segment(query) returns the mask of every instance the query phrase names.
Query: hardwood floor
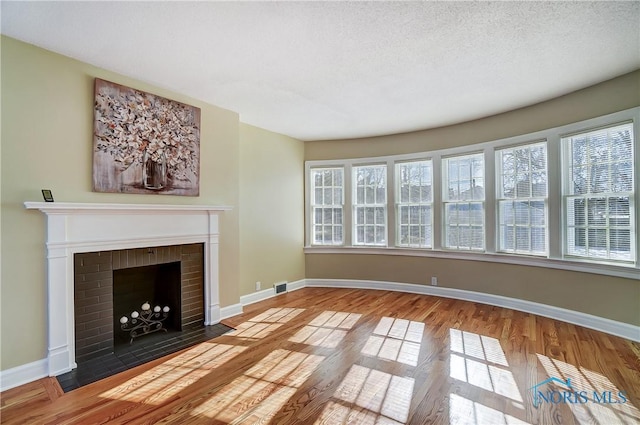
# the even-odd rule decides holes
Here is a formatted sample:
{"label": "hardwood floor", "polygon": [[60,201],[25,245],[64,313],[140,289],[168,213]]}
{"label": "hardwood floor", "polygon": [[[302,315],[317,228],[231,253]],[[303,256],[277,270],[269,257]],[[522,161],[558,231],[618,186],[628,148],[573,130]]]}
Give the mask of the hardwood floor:
{"label": "hardwood floor", "polygon": [[48,378],[2,393],[1,423],[6,424],[416,424],[640,424],[640,344],[573,325],[517,311],[463,301],[419,295],[381,291],[307,288],[245,307],[245,314],[223,321],[237,331],[70,392],[63,395],[55,379]]}

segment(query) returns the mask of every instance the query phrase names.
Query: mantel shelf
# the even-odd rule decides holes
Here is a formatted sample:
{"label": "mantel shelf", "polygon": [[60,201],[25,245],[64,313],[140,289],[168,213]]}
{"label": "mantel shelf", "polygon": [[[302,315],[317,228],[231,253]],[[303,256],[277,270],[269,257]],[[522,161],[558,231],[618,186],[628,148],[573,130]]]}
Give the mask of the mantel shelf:
{"label": "mantel shelf", "polygon": [[203,244],[204,254],[204,325],[211,325],[220,322],[219,287],[219,226],[224,212],[233,209],[229,206],[97,203],[35,202],[25,202],[24,207],[29,210],[39,210],[46,222],[45,239],[47,268],[48,322],[48,349],[47,366],[49,375],[53,377],[76,368],[75,355],[74,258],[77,253],[96,252],[189,244]]}
{"label": "mantel shelf", "polygon": [[56,202],[24,202],[25,209],[36,209],[46,213],[83,213],[115,211],[136,213],[137,212],[166,212],[179,213],[208,212],[219,212],[232,210],[232,206],[193,205],[165,204],[130,204],[108,203],[78,203]]}

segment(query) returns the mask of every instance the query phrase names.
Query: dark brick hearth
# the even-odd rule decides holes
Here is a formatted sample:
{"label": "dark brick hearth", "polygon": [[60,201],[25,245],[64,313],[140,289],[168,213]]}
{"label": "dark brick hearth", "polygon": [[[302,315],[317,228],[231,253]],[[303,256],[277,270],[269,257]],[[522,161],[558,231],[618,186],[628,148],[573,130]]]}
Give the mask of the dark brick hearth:
{"label": "dark brick hearth", "polygon": [[204,322],[204,251],[203,244],[191,244],[163,247],[155,247],[74,254],[75,334],[76,361],[80,362],[112,352],[114,348],[114,337],[113,272],[119,270],[179,262],[180,274],[180,312],[179,325],[182,329],[202,327]]}

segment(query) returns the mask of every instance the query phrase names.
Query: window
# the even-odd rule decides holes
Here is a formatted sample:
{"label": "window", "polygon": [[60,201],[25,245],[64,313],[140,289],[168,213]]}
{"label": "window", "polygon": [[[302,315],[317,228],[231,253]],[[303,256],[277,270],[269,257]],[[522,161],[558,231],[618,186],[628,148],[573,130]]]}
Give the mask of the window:
{"label": "window", "polygon": [[632,123],[628,123],[562,138],[564,150],[563,164],[565,180],[564,203],[565,210],[566,238],[565,255],[570,256],[583,257],[594,259],[631,262],[635,261],[635,248],[633,239],[635,218],[633,205],[634,189],[633,150],[634,139]]}
{"label": "window", "polygon": [[397,185],[396,194],[397,246],[407,247],[432,248],[432,204],[433,200],[432,173],[432,160],[427,160],[395,164]]}
{"label": "window", "polygon": [[451,157],[443,159],[443,180],[444,234],[444,247],[449,249],[464,250],[484,250],[484,200],[485,196],[484,183],[484,161],[483,154],[472,154],[463,156]]}
{"label": "window", "polygon": [[313,244],[322,245],[341,245],[343,242],[343,208],[344,198],[343,194],[344,190],[344,169],[340,167],[338,168],[325,168],[311,169],[311,197]]}
{"label": "window", "polygon": [[638,279],[640,267],[640,240],[638,236],[640,200],[637,195],[639,153],[634,133],[639,132],[640,106],[580,122],[497,140],[420,152],[362,158],[306,160],[305,238],[309,251],[352,254],[375,254],[443,258],[455,258],[576,270],[612,276]]}
{"label": "window", "polygon": [[498,232],[498,250],[504,252],[537,255],[547,255],[547,250],[547,150],[546,143],[539,143],[498,150],[496,157],[497,186]]}
{"label": "window", "polygon": [[382,246],[386,245],[386,223],[387,219],[386,214],[386,165],[371,165],[369,166],[359,166],[353,167],[353,175],[354,201],[353,205],[354,225],[354,235],[353,239],[354,245],[371,245]]}

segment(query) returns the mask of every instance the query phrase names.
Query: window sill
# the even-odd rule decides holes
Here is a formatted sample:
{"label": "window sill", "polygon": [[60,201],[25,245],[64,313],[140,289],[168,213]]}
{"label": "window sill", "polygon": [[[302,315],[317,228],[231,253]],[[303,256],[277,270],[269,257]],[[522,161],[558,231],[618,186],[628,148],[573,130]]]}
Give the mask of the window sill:
{"label": "window sill", "polygon": [[349,254],[372,255],[407,256],[478,261],[548,268],[596,274],[640,280],[640,269],[633,265],[595,263],[591,260],[585,260],[579,259],[573,260],[545,258],[497,253],[462,252],[442,250],[419,249],[388,247],[364,247],[308,246],[304,248],[304,254]]}

